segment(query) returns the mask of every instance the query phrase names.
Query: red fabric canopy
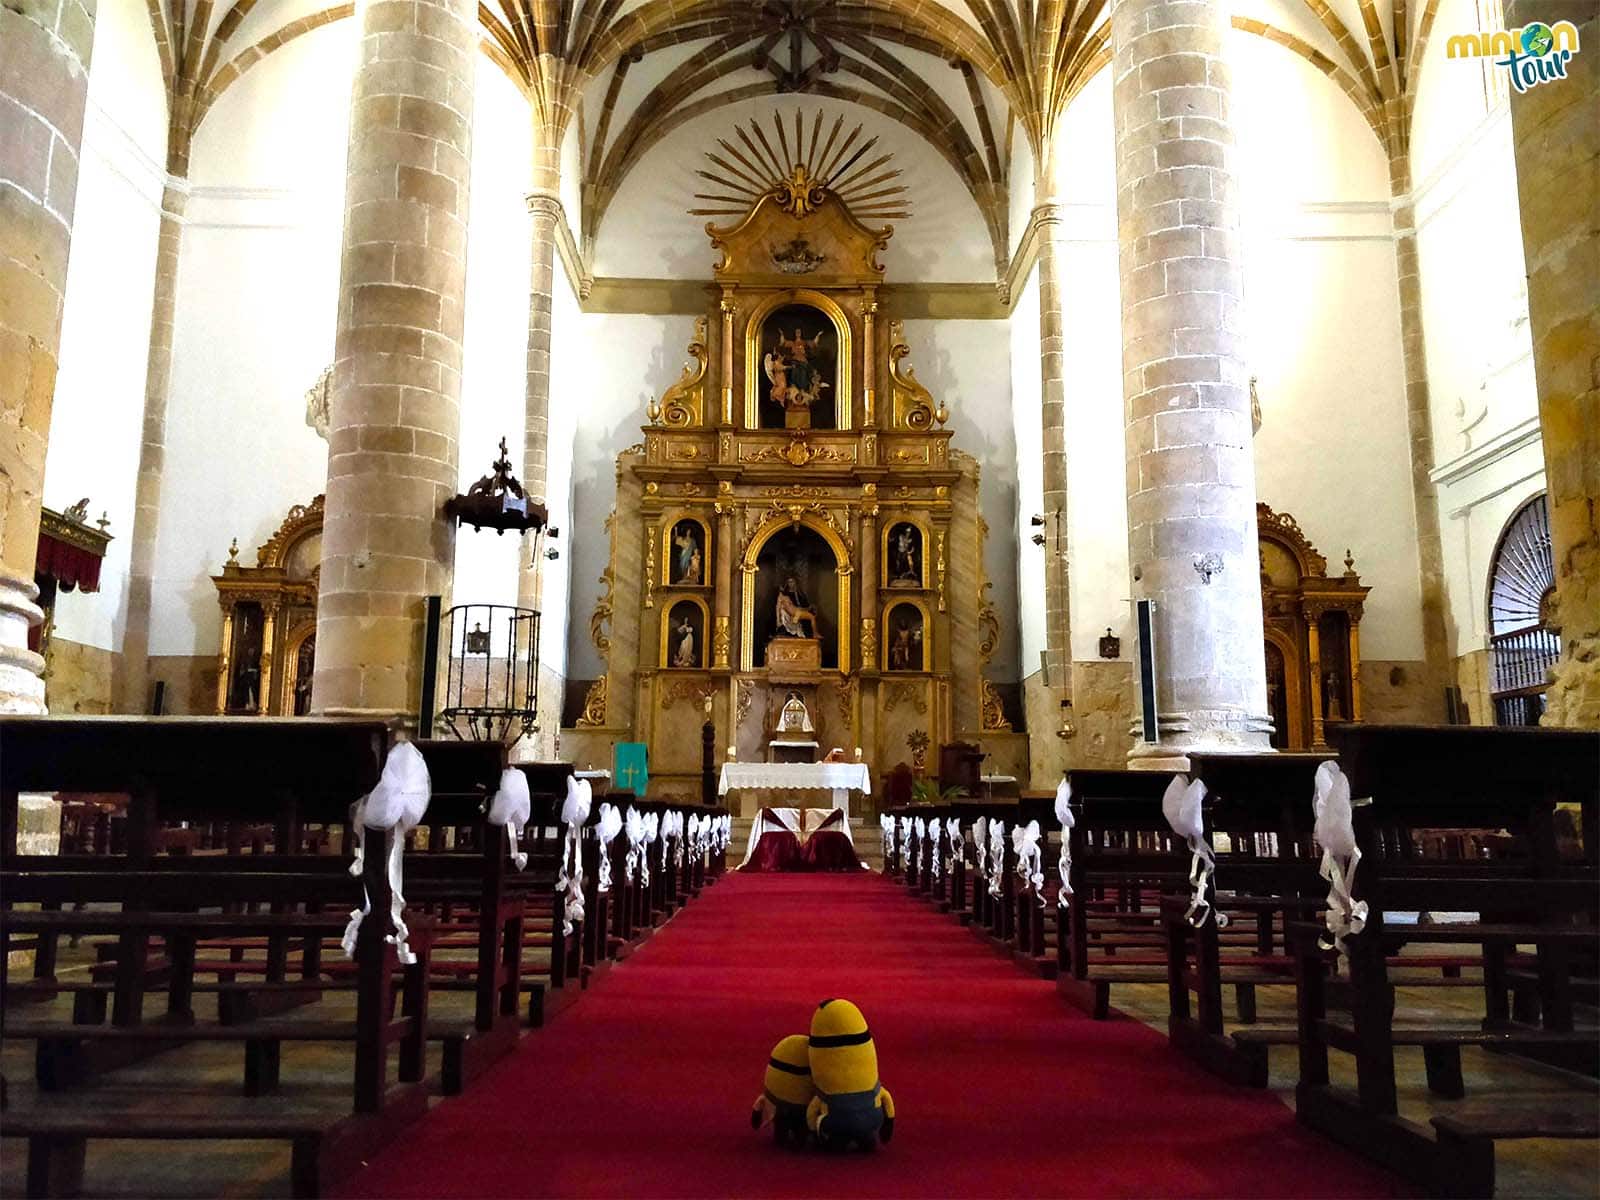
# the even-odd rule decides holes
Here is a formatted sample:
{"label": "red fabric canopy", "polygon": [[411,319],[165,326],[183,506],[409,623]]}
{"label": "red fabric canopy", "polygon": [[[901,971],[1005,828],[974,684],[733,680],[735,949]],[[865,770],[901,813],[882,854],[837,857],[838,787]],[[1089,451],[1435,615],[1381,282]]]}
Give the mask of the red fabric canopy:
{"label": "red fabric canopy", "polygon": [[38,545],[35,572],[36,576],[47,576],[54,579],[61,590],[68,591],[79,589],[85,592],[96,592],[99,587],[102,558],[88,550],[67,543],[41,529]]}

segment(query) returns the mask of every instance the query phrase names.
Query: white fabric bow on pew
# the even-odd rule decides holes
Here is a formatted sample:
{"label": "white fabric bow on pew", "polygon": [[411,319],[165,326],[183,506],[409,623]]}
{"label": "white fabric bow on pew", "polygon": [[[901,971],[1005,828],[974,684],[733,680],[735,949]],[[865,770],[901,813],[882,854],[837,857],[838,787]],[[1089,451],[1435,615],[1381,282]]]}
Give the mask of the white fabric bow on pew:
{"label": "white fabric bow on pew", "polygon": [[1015,827],[1012,834],[1013,846],[1018,858],[1016,873],[1023,882],[1034,889],[1040,906],[1045,906],[1043,887],[1044,876],[1041,844],[1042,831],[1037,820],[1030,820],[1027,825]]}
{"label": "white fabric bow on pew", "polygon": [[683,866],[685,855],[685,841],[686,818],[682,811],[674,810],[671,814],[672,826],[674,865],[679,868]]}
{"label": "white fabric bow on pew", "polygon": [[917,840],[918,855],[925,870],[929,865],[929,843],[927,826],[925,820],[922,816],[916,816],[913,821],[913,826]]}
{"label": "white fabric bow on pew", "polygon": [[999,820],[991,820],[989,827],[989,836],[990,842],[989,853],[991,869],[989,875],[989,895],[996,897],[1001,896],[1003,887],[1005,846],[1006,835],[1004,822]]}
{"label": "white fabric bow on pew", "polygon": [[520,850],[519,839],[531,817],[531,799],[527,778],[521,770],[509,768],[503,771],[498,788],[489,806],[489,820],[491,824],[503,826],[507,833],[509,857],[519,871],[525,869],[528,855]]}
{"label": "white fabric bow on pew", "polygon": [[976,873],[980,879],[986,879],[988,874],[988,823],[986,818],[980,817],[973,822],[972,831],[976,854]]}
{"label": "white fabric bow on pew", "polygon": [[962,837],[958,818],[952,817],[946,819],[946,832],[950,857],[950,864],[949,869],[953,873],[955,864],[962,855]]}
{"label": "white fabric bow on pew", "polygon": [[643,817],[644,843],[643,852],[641,857],[640,878],[641,885],[648,885],[650,881],[650,847],[660,841],[660,813],[646,813]]}
{"label": "white fabric bow on pew", "polygon": [[582,829],[589,816],[592,805],[592,789],[589,781],[568,777],[567,796],[562,809],[561,818],[567,829],[563,853],[562,867],[555,884],[556,891],[565,893],[563,931],[568,936],[573,932],[574,922],[583,920],[585,913],[581,843]]}
{"label": "white fabric bow on pew", "polygon": [[615,806],[607,802],[602,802],[595,831],[599,846],[597,888],[600,894],[608,894],[612,887],[610,845],[623,826],[623,816]]}
{"label": "white fabric bow on pew", "polygon": [[1193,928],[1200,928],[1213,913],[1219,929],[1227,926],[1228,921],[1225,915],[1215,910],[1206,895],[1215,867],[1214,853],[1204,837],[1202,806],[1207,790],[1202,780],[1191,781],[1184,774],[1175,774],[1164,793],[1162,805],[1163,813],[1174,833],[1185,839],[1192,856],[1190,873],[1191,901],[1185,916]]}
{"label": "white fabric bow on pew", "polygon": [[893,857],[894,851],[895,821],[893,817],[885,813],[880,815],[880,824],[882,833],[883,849],[883,859],[886,871]]}
{"label": "white fabric bow on pew", "polygon": [[1329,760],[1320,765],[1315,773],[1313,799],[1314,837],[1323,850],[1319,873],[1330,885],[1325,922],[1330,935],[1318,941],[1324,949],[1337,949],[1341,955],[1345,954],[1345,937],[1363,932],[1368,916],[1368,902],[1355,900],[1352,892],[1355,873],[1362,855],[1355,838],[1349,780],[1335,761]]}
{"label": "white fabric bow on pew", "polygon": [[637,883],[641,870],[645,872],[645,881],[648,882],[648,873],[643,864],[645,837],[645,829],[643,816],[637,809],[630,805],[625,813],[625,831],[628,842],[628,850],[625,862],[626,881],[630,884]]}
{"label": "white fabric bow on pew", "polygon": [[904,863],[904,869],[907,873],[914,872],[917,864],[911,860],[912,851],[911,838],[913,827],[912,819],[907,816],[900,816],[898,822],[899,842]]}
{"label": "white fabric bow on pew", "polygon": [[1063,909],[1069,908],[1069,898],[1073,893],[1070,881],[1071,864],[1070,832],[1075,825],[1075,816],[1071,808],[1071,788],[1068,780],[1064,777],[1057,788],[1055,799],[1055,813],[1061,826],[1061,838],[1058,862],[1058,871],[1061,886],[1058,895],[1058,906]]}
{"label": "white fabric bow on pew", "polygon": [[[385,939],[396,947],[397,960],[408,966],[417,961],[407,942],[409,931],[403,920],[403,858],[406,834],[420,824],[431,798],[431,778],[421,753],[411,743],[398,743],[389,753],[377,786],[352,806],[350,816],[357,842],[349,873],[360,878],[365,868],[365,830],[369,827],[389,831],[389,847],[386,869],[391,895],[391,920],[394,932]],[[348,959],[355,958],[358,932],[364,918],[371,912],[371,895],[364,895],[363,908],[352,911],[340,943]]]}
{"label": "white fabric bow on pew", "polygon": [[723,814],[718,819],[718,850],[724,852],[731,841],[731,814]]}

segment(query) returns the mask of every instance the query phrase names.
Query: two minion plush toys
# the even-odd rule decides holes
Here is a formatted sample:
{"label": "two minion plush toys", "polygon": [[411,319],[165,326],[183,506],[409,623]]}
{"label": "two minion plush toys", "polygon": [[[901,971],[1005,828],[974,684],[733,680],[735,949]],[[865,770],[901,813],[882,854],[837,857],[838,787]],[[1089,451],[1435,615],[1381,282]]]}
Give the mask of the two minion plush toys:
{"label": "two minion plush toys", "polygon": [[846,1000],[825,999],[813,1013],[810,1036],[792,1035],[781,1040],[770,1054],[762,1092],[752,1107],[751,1121],[753,1129],[771,1121],[777,1144],[804,1145],[808,1131],[824,1148],[841,1149],[854,1145],[870,1150],[879,1141],[888,1144],[893,1134],[895,1111],[892,1096],[879,1079],[876,1049],[864,1016],[854,1004]]}

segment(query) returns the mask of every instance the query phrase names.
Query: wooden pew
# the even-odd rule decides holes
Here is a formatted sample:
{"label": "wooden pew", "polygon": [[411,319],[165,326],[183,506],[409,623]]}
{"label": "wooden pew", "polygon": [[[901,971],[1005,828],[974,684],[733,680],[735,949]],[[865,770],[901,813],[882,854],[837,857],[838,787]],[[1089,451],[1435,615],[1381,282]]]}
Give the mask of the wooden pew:
{"label": "wooden pew", "polygon": [[1040,827],[1039,851],[1042,880],[1036,884],[1015,874],[1017,865],[1013,861],[1014,889],[1013,951],[1019,966],[1045,979],[1056,979],[1059,960],[1054,943],[1055,923],[1046,918],[1055,903],[1059,887],[1056,850],[1051,847],[1052,835],[1059,840],[1062,830],[1055,812],[1053,792],[1024,792],[1017,803],[1015,822],[1024,827],[1036,820]]}
{"label": "wooden pew", "polygon": [[1072,895],[1068,908],[1058,910],[1058,989],[1068,1002],[1102,1020],[1109,1016],[1110,990],[1115,983],[1166,983],[1168,954],[1159,924],[1161,893],[1188,888],[1189,853],[1172,833],[1162,812],[1161,798],[1172,776],[1166,773],[1116,770],[1072,770],[1068,774],[1076,823],[1070,833]]}
{"label": "wooden pew", "polygon": [[[1600,1031],[1576,1026],[1573,998],[1577,976],[1591,971],[1600,941],[1600,882],[1593,834],[1600,795],[1600,734],[1566,730],[1335,726],[1327,730],[1356,798],[1371,797],[1371,805],[1355,808],[1355,832],[1363,855],[1354,880],[1354,895],[1369,906],[1364,929],[1347,937],[1350,1015],[1331,1019],[1326,995],[1332,956],[1318,947],[1319,926],[1294,925],[1300,1062],[1297,1119],[1445,1196],[1493,1195],[1493,1142],[1499,1138],[1600,1137],[1592,1084],[1572,1089],[1571,1100],[1529,1103],[1501,1090],[1488,1107],[1455,1105],[1428,1128],[1400,1116],[1395,1071],[1396,1048],[1421,1048],[1434,1090],[1461,1096],[1460,1048],[1465,1045],[1526,1056],[1594,1077]],[[1487,996],[1482,1022],[1456,1026],[1399,1005],[1388,974],[1391,953],[1401,944],[1483,947]],[[1505,828],[1524,848],[1518,858],[1501,862],[1495,871],[1390,852],[1385,846],[1386,830]],[[1517,1019],[1499,968],[1521,946],[1532,946],[1531,971],[1537,991],[1537,1021]],[[1554,834],[1556,806],[1579,805],[1585,838],[1582,858],[1562,858]],[[1390,913],[1432,910],[1477,913],[1477,921],[1415,925],[1390,922]],[[1329,1082],[1329,1050],[1354,1056],[1358,1087],[1353,1094]]]}
{"label": "wooden pew", "polygon": [[[1294,962],[1281,935],[1290,920],[1314,918],[1324,907],[1327,886],[1318,873],[1319,855],[1312,844],[1314,774],[1328,753],[1191,754],[1189,775],[1207,786],[1206,839],[1216,848],[1226,836],[1227,849],[1218,851],[1209,897],[1213,910],[1195,927],[1187,917],[1188,889],[1163,897],[1169,997],[1169,1035],[1174,1045],[1223,1078],[1256,1087],[1267,1087],[1269,1045],[1294,1045],[1295,1033],[1289,1026],[1256,1026],[1256,987],[1266,985],[1294,986]],[[1238,1020],[1254,1028],[1228,1035],[1223,1017],[1223,985],[1234,988]],[[1215,917],[1223,912],[1231,930],[1254,934],[1253,942],[1235,935],[1226,946]]]}

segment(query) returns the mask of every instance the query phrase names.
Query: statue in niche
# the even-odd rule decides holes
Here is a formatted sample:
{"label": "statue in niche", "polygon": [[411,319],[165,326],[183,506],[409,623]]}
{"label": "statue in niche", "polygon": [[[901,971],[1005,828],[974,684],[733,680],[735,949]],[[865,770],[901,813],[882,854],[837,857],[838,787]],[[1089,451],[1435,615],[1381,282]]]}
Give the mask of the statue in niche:
{"label": "statue in niche", "polygon": [[704,583],[704,566],[703,531],[697,522],[683,519],[674,526],[672,534],[673,545],[671,583],[675,584],[700,585]]}
{"label": "statue in niche", "polygon": [[779,724],[779,731],[785,733],[807,733],[814,732],[814,727],[805,706],[798,693],[791,690],[780,713]]}
{"label": "statue in niche", "polygon": [[314,671],[315,636],[313,632],[301,642],[296,655],[296,671],[293,689],[293,712],[297,717],[310,713],[312,684]]}
{"label": "statue in niche", "polygon": [[699,666],[695,640],[695,633],[692,623],[686,618],[680,622],[675,631],[676,647],[673,657],[673,666],[683,668],[693,668]]}
{"label": "statue in niche", "polygon": [[667,618],[667,624],[663,639],[663,653],[666,666],[678,669],[698,669],[703,667],[704,635],[702,610],[693,601],[682,601],[672,606]]}
{"label": "statue in niche", "polygon": [[921,562],[921,531],[909,522],[895,525],[889,539],[890,577],[890,587],[920,587],[922,583]]}
{"label": "statue in niche", "polygon": [[1339,722],[1344,720],[1341,698],[1341,689],[1339,677],[1335,671],[1326,671],[1324,678],[1325,690],[1325,708],[1324,719],[1329,722]]}
{"label": "statue in niche", "polygon": [[889,669],[896,671],[918,671],[923,669],[923,634],[921,614],[910,606],[903,606],[897,610],[889,645]]}
{"label": "statue in niche", "polygon": [[788,574],[780,588],[776,600],[777,634],[782,637],[809,638],[815,637],[817,621],[809,599],[794,574]]}

